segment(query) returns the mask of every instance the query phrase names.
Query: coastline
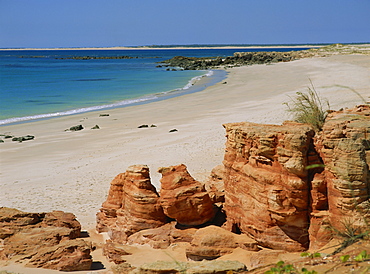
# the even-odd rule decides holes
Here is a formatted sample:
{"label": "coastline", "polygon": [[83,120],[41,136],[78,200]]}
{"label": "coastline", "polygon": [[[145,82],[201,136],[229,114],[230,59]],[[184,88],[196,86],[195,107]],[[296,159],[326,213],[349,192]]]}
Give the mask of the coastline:
{"label": "coastline", "polygon": [[[20,51],[25,50],[29,51],[33,50],[37,51],[38,50],[157,50],[180,49],[260,49],[267,48],[265,49],[276,48],[319,48],[330,44],[321,45],[317,45],[303,44],[301,45],[270,45],[262,46],[264,45],[238,46],[202,46],[196,47],[188,46],[160,47],[143,46],[135,47],[124,47],[126,46],[120,47],[121,46],[115,47],[72,47],[50,48],[0,48],[1,51],[15,51],[19,50]],[[366,46],[370,46],[370,44],[360,44]]]}
{"label": "coastline", "polygon": [[[258,123],[279,124],[290,118],[283,104],[298,91],[305,91],[312,81],[321,97],[328,98],[332,109],[356,106],[362,102],[357,95],[348,89],[352,88],[368,100],[370,81],[370,56],[360,55],[338,55],[329,57],[312,58],[270,65],[257,65],[228,69],[226,84],[218,83],[203,90],[203,91],[145,104],[79,114],[0,127],[1,133],[10,132],[17,136],[32,134],[36,139],[22,143],[7,141],[1,144],[1,181],[0,206],[14,207],[25,211],[36,212],[58,210],[73,212],[82,224],[83,229],[92,230],[95,225],[95,215],[105,198],[109,188],[109,183],[117,174],[125,171],[128,166],[135,164],[146,164],[150,167],[152,182],[158,188],[160,176],[156,171],[159,167],[184,163],[195,178],[204,181],[213,167],[221,163],[224,153],[225,134],[222,123],[246,121]],[[77,132],[65,132],[64,129],[83,123],[84,130]],[[156,127],[138,128],[141,124],[156,125]],[[100,130],[90,130],[96,124],[100,126]],[[105,117],[100,117],[100,113],[110,113]],[[179,131],[170,133],[171,128]]]}
{"label": "coastline", "polygon": [[67,116],[81,114],[94,111],[108,111],[112,109],[151,103],[152,102],[160,101],[175,97],[200,91],[225,79],[227,74],[226,70],[218,69],[206,70],[202,75],[191,78],[187,84],[181,88],[147,95],[137,98],[127,99],[104,105],[100,105],[58,112],[40,114],[21,117],[15,117],[4,119],[0,119],[0,130],[2,126],[26,123],[32,122],[40,120],[51,119],[63,116]]}

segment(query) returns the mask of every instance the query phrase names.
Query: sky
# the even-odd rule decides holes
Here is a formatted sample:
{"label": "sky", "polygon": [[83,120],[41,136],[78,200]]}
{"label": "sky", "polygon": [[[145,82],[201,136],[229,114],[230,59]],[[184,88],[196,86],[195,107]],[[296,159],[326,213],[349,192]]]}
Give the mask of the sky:
{"label": "sky", "polygon": [[370,42],[370,0],[202,0],[0,0],[0,48],[77,47],[101,47],[124,46],[215,44],[294,44],[317,43],[355,43]]}

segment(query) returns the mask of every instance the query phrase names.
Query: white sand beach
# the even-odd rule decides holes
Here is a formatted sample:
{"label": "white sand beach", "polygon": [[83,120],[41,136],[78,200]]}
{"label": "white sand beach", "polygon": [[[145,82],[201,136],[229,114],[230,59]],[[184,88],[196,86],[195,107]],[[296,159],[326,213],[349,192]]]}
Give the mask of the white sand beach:
{"label": "white sand beach", "polygon": [[[95,215],[106,197],[111,180],[119,173],[124,172],[128,166],[135,164],[146,164],[151,168],[152,184],[160,187],[158,168],[182,163],[187,165],[189,171],[197,180],[204,181],[214,166],[222,163],[224,151],[225,135],[222,123],[246,121],[250,122],[279,124],[290,117],[284,102],[288,102],[295,92],[307,90],[311,80],[320,96],[329,100],[332,109],[351,107],[362,103],[360,98],[352,89],[369,101],[370,91],[370,55],[337,55],[336,56],[298,60],[294,62],[231,68],[226,83],[219,83],[200,92],[170,99],[141,105],[87,113],[19,124],[0,126],[0,134],[9,133],[16,136],[34,135],[36,139],[19,143],[6,139],[0,146],[1,171],[0,178],[0,206],[11,207],[30,212],[42,212],[56,210],[61,210],[74,213],[86,231],[95,228]],[[77,132],[68,132],[64,130],[81,123],[85,129]],[[137,128],[143,124],[148,124],[149,128]],[[90,129],[97,124],[101,129]],[[103,113],[109,113],[109,116],[99,117]],[[175,128],[177,132],[168,132]]]}

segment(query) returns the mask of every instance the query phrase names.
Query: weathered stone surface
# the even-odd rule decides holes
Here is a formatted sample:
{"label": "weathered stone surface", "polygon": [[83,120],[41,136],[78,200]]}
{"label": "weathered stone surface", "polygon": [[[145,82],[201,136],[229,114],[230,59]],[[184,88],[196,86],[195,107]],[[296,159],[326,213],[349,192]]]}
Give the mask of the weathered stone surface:
{"label": "weathered stone surface", "polygon": [[107,199],[102,205],[101,211],[97,213],[97,223],[96,228],[98,232],[107,232],[109,227],[113,227],[115,224],[117,216],[117,210],[122,207],[123,197],[123,188],[125,177],[125,173],[121,173],[114,178],[111,182]]}
{"label": "weathered stone surface", "polygon": [[4,244],[3,252],[2,252],[4,260],[9,260],[14,258],[18,261],[34,256],[40,248],[51,247],[57,245],[63,240],[67,240],[71,238],[72,230],[67,228],[57,227],[49,227],[47,228],[30,228],[24,229],[5,239]]}
{"label": "weathered stone surface", "polygon": [[31,258],[31,259],[26,265],[26,267],[40,267],[44,268],[57,270],[62,271],[74,271],[91,270],[92,260],[90,253],[92,249],[91,245],[83,240],[79,239],[74,239],[76,240],[62,241],[57,245],[51,247],[38,250],[37,254]]}
{"label": "weathered stone surface", "polygon": [[206,191],[207,191],[213,203],[220,205],[224,203],[225,199],[224,194],[225,196],[224,183],[224,179],[227,175],[225,173],[225,169],[224,165],[217,165],[211,172],[211,174],[209,179],[205,184]]}
{"label": "weathered stone surface", "polygon": [[315,138],[315,146],[321,157],[325,166],[324,171],[320,174],[316,174],[313,183],[312,192],[313,204],[312,223],[310,229],[311,242],[320,247],[328,241],[327,233],[321,229],[322,224],[330,225],[333,229],[343,230],[346,223],[359,230],[370,229],[368,225],[370,222],[370,173],[369,169],[370,161],[370,107],[364,105],[348,110],[330,113],[323,127],[322,133]]}
{"label": "weathered stone surface", "polygon": [[164,249],[174,243],[179,242],[189,242],[189,243],[193,240],[193,236],[196,231],[198,231],[194,228],[180,229],[175,228],[176,222],[171,222],[160,227],[152,229],[143,230],[132,235],[128,239],[127,244],[148,244],[152,247],[156,249]]}
{"label": "weathered stone surface", "polygon": [[298,251],[306,249],[309,243],[307,230],[309,226],[308,212],[309,200],[308,172],[306,166],[310,164],[307,155],[314,154],[312,139],[314,132],[309,126],[296,123],[286,123],[282,126],[272,125],[262,125],[249,123],[224,124],[227,136],[226,150],[224,161],[227,177],[225,181],[225,202],[224,207],[227,217],[227,222],[225,226],[228,230],[241,232],[250,235],[263,246],[275,249],[282,249],[292,251]]}
{"label": "weathered stone surface", "polygon": [[169,273],[178,274],[182,273],[189,274],[210,274],[215,273],[220,274],[235,273],[248,271],[245,265],[237,261],[216,261],[208,262],[210,261],[196,262],[174,262],[158,261],[156,262],[143,265],[133,273],[141,273],[160,274]]}
{"label": "weathered stone surface", "polygon": [[110,191],[106,202],[102,206],[101,212],[97,214],[97,227],[98,231],[110,231],[112,240],[123,243],[127,240],[127,237],[141,230],[158,227],[166,223],[167,219],[158,201],[159,196],[154,186],[150,183],[149,168],[144,165],[135,165],[128,168],[126,172],[117,176],[112,182]]}
{"label": "weathered stone surface", "polygon": [[66,271],[82,270],[86,270],[90,269],[92,262],[90,255],[92,245],[80,239],[75,241],[74,239],[80,236],[81,226],[72,213],[67,213],[60,211],[55,211],[48,213],[28,213],[18,210],[4,207],[0,209],[0,231],[1,239],[4,239],[2,248],[0,251],[0,259],[15,262],[26,262],[28,266],[55,269]]}
{"label": "weathered stone surface", "polygon": [[193,239],[191,243],[191,247],[186,250],[186,254],[188,258],[195,261],[208,260],[212,260],[224,255],[232,253],[234,249],[239,247],[246,250],[253,251],[257,251],[261,249],[258,246],[256,241],[250,238],[246,235],[238,235],[219,227],[211,225],[201,229],[197,230],[193,237]]}
{"label": "weathered stone surface", "polygon": [[188,226],[195,226],[203,224],[213,219],[215,213],[213,209],[213,204],[208,194],[205,190],[205,187],[199,182],[193,179],[187,170],[185,165],[181,165],[173,166],[159,169],[159,171],[162,175],[161,181],[160,202],[166,215],[171,218],[175,219],[180,224]]}
{"label": "weathered stone surface", "polygon": [[16,209],[1,207],[0,210],[0,238],[4,239],[26,228],[43,227],[53,226],[54,227],[66,227],[72,230],[71,238],[76,238],[80,236],[81,227],[80,223],[76,220],[76,216],[74,214],[61,211],[55,211],[47,213],[30,213],[21,211]]}
{"label": "weathered stone surface", "polygon": [[68,228],[72,230],[71,236],[70,238],[72,239],[80,237],[81,229],[81,227],[80,223],[76,220],[76,216],[74,214],[70,213],[66,213],[62,211],[51,211],[53,212],[46,213],[41,223],[40,222],[41,227],[46,227],[50,226],[57,227],[64,227]]}
{"label": "weathered stone surface", "polygon": [[122,258],[122,256],[129,255],[131,255],[131,253],[126,250],[124,245],[112,242],[111,240],[107,240],[106,244],[104,244],[103,249],[103,255],[107,257],[109,261],[111,261],[115,263],[116,264],[121,264],[127,261]]}
{"label": "weathered stone surface", "polygon": [[33,227],[40,223],[45,215],[45,213],[29,213],[21,211],[16,209],[4,207],[0,207],[0,239],[4,239],[11,236],[17,232],[27,227]]}

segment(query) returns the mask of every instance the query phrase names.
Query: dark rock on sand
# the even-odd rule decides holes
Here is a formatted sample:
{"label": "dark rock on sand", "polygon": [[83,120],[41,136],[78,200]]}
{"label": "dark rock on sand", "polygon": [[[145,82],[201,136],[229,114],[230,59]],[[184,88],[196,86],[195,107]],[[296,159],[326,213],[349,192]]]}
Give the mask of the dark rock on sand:
{"label": "dark rock on sand", "polygon": [[100,114],[99,117],[103,117],[110,116],[110,114]]}
{"label": "dark rock on sand", "polygon": [[177,132],[179,130],[175,129],[172,129],[168,132],[172,133],[170,132]]}
{"label": "dark rock on sand", "polygon": [[95,126],[90,129],[99,129],[101,128],[97,125],[95,125]]}
{"label": "dark rock on sand", "polygon": [[78,126],[73,126],[68,129],[71,131],[79,131],[85,128],[81,125],[76,125]]}
{"label": "dark rock on sand", "polygon": [[36,137],[31,135],[25,135],[27,136],[16,137],[12,138],[12,141],[16,141],[21,142],[29,140],[32,140]]}
{"label": "dark rock on sand", "polygon": [[145,124],[138,126],[138,128],[146,128],[150,127],[146,124]]}

